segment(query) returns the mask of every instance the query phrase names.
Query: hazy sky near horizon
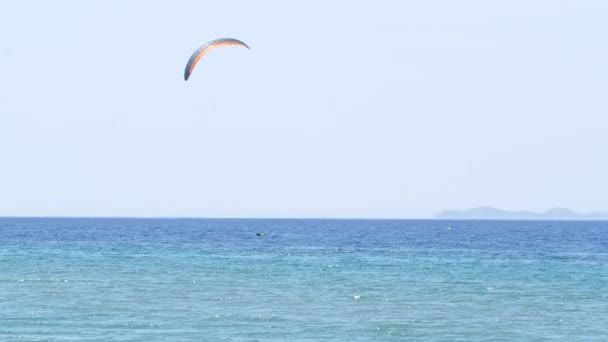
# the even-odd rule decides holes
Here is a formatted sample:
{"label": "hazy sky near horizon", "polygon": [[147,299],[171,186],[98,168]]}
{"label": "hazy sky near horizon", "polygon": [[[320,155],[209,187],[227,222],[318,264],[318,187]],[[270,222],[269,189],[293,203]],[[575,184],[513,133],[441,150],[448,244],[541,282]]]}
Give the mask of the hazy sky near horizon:
{"label": "hazy sky near horizon", "polygon": [[[469,1],[139,1],[2,1],[0,14],[0,215],[288,217],[426,217],[442,209],[487,205],[510,209],[540,210],[561,205],[580,211],[608,211],[608,95],[608,1]],[[235,47],[220,48],[206,56],[188,82],[183,81],[183,69],[191,53],[204,42],[219,37],[234,37],[249,43],[251,50]]]}

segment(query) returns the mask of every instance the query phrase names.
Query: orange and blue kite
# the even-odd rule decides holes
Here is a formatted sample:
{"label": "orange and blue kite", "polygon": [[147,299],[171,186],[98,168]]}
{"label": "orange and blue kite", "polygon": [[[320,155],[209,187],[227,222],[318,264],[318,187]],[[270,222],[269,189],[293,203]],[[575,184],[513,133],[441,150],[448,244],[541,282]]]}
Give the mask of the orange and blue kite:
{"label": "orange and blue kite", "polygon": [[184,78],[187,81],[197,64],[207,53],[216,48],[224,46],[235,45],[239,45],[245,47],[249,49],[249,46],[243,42],[239,40],[231,38],[223,38],[210,41],[200,47],[193,53],[188,62],[185,69]]}

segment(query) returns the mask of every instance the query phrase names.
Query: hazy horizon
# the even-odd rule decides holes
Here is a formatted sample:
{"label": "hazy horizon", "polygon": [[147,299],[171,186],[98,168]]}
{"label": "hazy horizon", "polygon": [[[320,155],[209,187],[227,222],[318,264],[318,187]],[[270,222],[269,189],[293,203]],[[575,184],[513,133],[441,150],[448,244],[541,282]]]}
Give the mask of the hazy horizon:
{"label": "hazy horizon", "polygon": [[[575,220],[583,219],[588,220],[608,220],[608,213],[604,212],[578,212],[568,208],[555,207],[546,209],[541,211],[509,210],[486,206],[477,206],[477,207],[454,209],[443,209],[429,216],[411,217],[393,217],[321,216],[317,217],[313,216],[308,217],[286,216],[257,216],[253,217],[235,216],[160,216],[156,215],[140,216],[133,216],[125,215],[121,216],[61,215],[44,215],[20,216],[0,215],[0,218],[9,218],[26,219],[30,218],[69,219],[153,219],[183,219],[236,220],[275,220],[356,220],[455,220],[475,220],[479,219],[484,220],[494,220],[494,218],[485,217],[486,213],[482,215],[484,217],[478,216],[480,211],[484,212],[488,210],[490,214],[500,213],[508,216],[505,218],[496,218],[496,220],[529,220],[557,219],[551,215],[553,211],[558,211],[558,214],[565,212],[570,215]],[[519,217],[522,215],[533,215],[524,219]]]}
{"label": "hazy horizon", "polygon": [[[61,1],[51,2],[6,2],[0,5],[0,157],[0,216],[169,217],[429,218],[442,210],[488,206],[511,210],[541,211],[554,207],[566,207],[578,212],[608,212],[606,202],[608,165],[605,156],[608,103],[603,95],[608,84],[607,2],[598,1],[551,1],[490,3],[479,0],[458,2],[342,1],[333,2],[225,1],[216,3],[107,0],[83,2]],[[202,43],[221,36],[243,39],[252,50],[225,47],[206,56],[188,82],[183,81],[183,69],[192,52]]]}

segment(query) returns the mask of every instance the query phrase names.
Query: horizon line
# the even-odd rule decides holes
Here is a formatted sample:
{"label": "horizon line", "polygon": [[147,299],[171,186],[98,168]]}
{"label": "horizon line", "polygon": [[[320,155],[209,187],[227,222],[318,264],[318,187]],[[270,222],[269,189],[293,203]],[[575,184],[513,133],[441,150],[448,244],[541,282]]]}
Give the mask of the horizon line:
{"label": "horizon line", "polygon": [[572,221],[601,222],[608,221],[608,218],[574,218],[566,219],[544,218],[450,218],[430,217],[410,218],[404,217],[400,218],[380,217],[220,217],[184,216],[85,216],[66,216],[60,215],[22,216],[0,215],[0,219],[116,219],[165,220],[329,220],[356,220],[363,221],[367,220],[400,221],[404,221],[408,220],[413,221]]}

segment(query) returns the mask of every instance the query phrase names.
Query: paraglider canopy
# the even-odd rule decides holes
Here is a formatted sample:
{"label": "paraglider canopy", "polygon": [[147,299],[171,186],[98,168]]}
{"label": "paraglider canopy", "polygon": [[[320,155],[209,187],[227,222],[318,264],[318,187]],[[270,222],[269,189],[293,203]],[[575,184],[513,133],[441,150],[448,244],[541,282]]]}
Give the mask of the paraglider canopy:
{"label": "paraglider canopy", "polygon": [[243,42],[239,40],[232,38],[219,38],[221,39],[212,40],[201,46],[193,53],[188,62],[185,69],[184,75],[184,79],[187,81],[198,63],[208,52],[218,47],[226,46],[231,45],[239,45],[245,47],[249,50],[249,46]]}

